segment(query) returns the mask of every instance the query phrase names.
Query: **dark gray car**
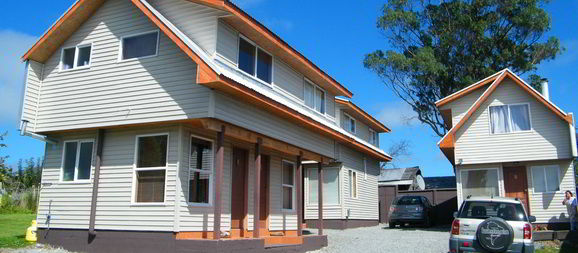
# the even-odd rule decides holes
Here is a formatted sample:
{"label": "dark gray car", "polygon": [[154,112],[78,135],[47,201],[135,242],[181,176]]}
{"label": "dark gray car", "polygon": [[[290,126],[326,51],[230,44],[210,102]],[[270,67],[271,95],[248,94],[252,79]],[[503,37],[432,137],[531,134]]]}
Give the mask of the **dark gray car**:
{"label": "dark gray car", "polygon": [[397,224],[402,226],[406,224],[417,224],[429,227],[432,225],[432,206],[427,198],[422,196],[409,196],[403,196],[395,198],[393,201],[389,211],[389,228],[395,228]]}

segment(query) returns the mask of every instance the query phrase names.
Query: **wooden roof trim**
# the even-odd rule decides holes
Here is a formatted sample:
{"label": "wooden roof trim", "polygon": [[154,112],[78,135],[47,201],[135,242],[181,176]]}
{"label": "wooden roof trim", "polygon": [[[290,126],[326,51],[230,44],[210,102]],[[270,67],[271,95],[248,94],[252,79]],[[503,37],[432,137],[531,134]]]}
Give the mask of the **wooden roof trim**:
{"label": "wooden roof trim", "polygon": [[337,98],[335,98],[335,102],[339,104],[344,105],[351,109],[357,113],[361,116],[367,121],[371,123],[373,130],[377,130],[381,132],[391,132],[391,130],[376,119],[360,108],[352,102],[350,101]]}
{"label": "wooden roof trim", "polygon": [[296,121],[302,124],[303,126],[334,138],[341,142],[351,146],[357,150],[370,155],[375,158],[381,161],[392,161],[391,157],[375,150],[357,141],[353,138],[349,137],[314,120],[296,111],[253,90],[223,75],[220,75],[220,79],[216,81],[208,83],[203,83],[203,85],[232,94],[233,94],[246,100],[250,100],[253,104],[257,105],[290,120]]}
{"label": "wooden roof trim", "polygon": [[501,73],[505,71],[506,70],[502,70],[493,74],[465,88],[450,95],[435,102],[436,107],[440,107],[456,100],[467,95],[476,90],[494,81]]}

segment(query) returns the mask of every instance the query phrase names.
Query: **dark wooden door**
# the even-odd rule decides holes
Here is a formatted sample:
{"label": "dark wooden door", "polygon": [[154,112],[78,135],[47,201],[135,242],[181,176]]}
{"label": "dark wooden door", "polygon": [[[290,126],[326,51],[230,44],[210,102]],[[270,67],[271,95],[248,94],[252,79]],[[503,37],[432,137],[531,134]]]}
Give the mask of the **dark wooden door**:
{"label": "dark wooden door", "polygon": [[268,218],[269,214],[269,192],[270,186],[269,179],[270,161],[269,156],[262,155],[261,167],[260,184],[260,209],[259,213],[260,219],[260,228],[264,229],[268,228],[267,223]]}
{"label": "dark wooden door", "polygon": [[506,197],[519,198],[524,204],[527,212],[529,213],[530,211],[528,204],[528,186],[527,181],[526,168],[522,166],[522,167],[503,167],[505,193]]}
{"label": "dark wooden door", "polygon": [[231,229],[240,229],[244,228],[244,221],[247,214],[246,209],[247,205],[246,200],[247,195],[246,191],[247,187],[247,169],[248,165],[247,161],[247,156],[248,154],[246,150],[242,149],[235,148],[233,151],[232,181],[231,213]]}

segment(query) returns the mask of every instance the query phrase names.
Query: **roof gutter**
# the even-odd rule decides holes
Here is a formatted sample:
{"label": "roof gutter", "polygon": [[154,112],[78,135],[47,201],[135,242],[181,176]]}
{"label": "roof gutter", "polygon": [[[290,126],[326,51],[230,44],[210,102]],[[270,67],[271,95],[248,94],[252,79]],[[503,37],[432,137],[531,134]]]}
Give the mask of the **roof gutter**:
{"label": "roof gutter", "polygon": [[49,143],[54,144],[58,143],[58,141],[54,139],[52,139],[44,135],[37,134],[33,132],[28,132],[27,129],[28,120],[23,120],[21,121],[20,134],[22,136],[26,136],[31,137],[38,140]]}

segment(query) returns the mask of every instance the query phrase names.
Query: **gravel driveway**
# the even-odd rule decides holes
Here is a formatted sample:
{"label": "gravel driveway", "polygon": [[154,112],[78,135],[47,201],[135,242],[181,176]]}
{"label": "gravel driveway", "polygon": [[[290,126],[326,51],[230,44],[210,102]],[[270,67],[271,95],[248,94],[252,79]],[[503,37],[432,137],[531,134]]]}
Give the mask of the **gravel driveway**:
{"label": "gravel driveway", "polygon": [[[448,245],[450,226],[427,228],[403,228],[389,229],[386,223],[378,226],[352,229],[342,230],[331,230],[325,229],[324,233],[328,235],[328,242],[329,246],[315,252],[344,252],[362,252],[366,253],[375,252],[399,253],[414,252],[426,253],[427,252],[444,253],[448,252]],[[312,230],[310,231],[315,233],[318,231]]]}

